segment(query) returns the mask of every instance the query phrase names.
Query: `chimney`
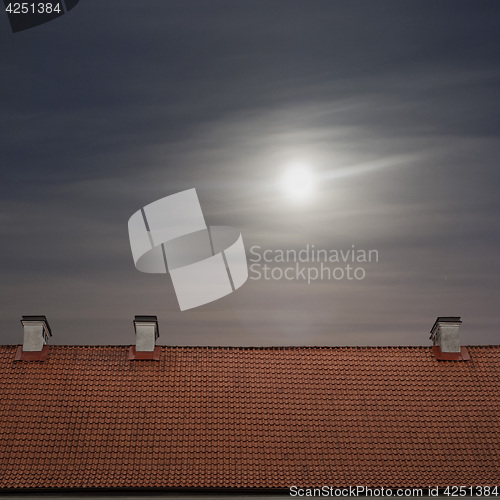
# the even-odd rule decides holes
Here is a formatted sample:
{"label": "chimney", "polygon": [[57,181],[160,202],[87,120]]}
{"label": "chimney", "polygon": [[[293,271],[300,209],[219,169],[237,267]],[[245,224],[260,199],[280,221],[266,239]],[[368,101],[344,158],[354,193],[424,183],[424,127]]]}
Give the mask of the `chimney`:
{"label": "chimney", "polygon": [[459,353],[461,350],[459,335],[459,329],[462,322],[460,317],[438,317],[435,322],[431,330],[431,334],[430,338],[433,342],[434,345],[438,345],[442,353]]}
{"label": "chimney", "polygon": [[45,316],[22,316],[21,322],[24,328],[24,335],[22,351],[25,352],[42,352],[44,345],[48,342],[48,338],[52,336],[50,327]]}
{"label": "chimney", "polygon": [[50,327],[45,316],[22,316],[21,322],[24,329],[23,345],[18,347],[15,356],[15,361],[45,361],[47,358],[49,348],[46,344],[50,336],[52,336]]}
{"label": "chimney", "polygon": [[156,339],[159,337],[158,321],[156,316],[135,316],[134,325],[136,336],[136,345],[135,350],[138,352],[151,352],[155,350]]}
{"label": "chimney", "polygon": [[130,346],[128,360],[160,360],[162,350],[161,346],[156,346],[156,340],[159,336],[158,320],[156,316],[135,316],[134,322],[134,326],[136,337],[136,346]]}

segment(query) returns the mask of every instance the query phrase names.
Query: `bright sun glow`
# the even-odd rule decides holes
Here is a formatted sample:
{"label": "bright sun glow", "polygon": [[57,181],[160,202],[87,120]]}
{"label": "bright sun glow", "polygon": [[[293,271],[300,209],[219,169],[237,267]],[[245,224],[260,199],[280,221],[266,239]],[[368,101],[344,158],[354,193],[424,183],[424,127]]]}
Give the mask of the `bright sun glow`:
{"label": "bright sun glow", "polygon": [[288,197],[295,201],[305,201],[311,197],[314,189],[314,180],[313,175],[310,170],[302,166],[291,167],[288,171],[286,171],[281,180],[281,187]]}

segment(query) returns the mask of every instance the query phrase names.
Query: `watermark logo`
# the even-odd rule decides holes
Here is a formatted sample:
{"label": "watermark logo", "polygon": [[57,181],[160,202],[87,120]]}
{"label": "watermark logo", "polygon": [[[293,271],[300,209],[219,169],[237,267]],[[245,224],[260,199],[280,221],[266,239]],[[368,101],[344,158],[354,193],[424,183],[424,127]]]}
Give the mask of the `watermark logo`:
{"label": "watermark logo", "polygon": [[237,229],[225,226],[207,226],[203,214],[195,188],[157,200],[132,215],[128,222],[129,235],[133,259],[136,267],[139,271],[147,273],[170,273],[181,311],[191,309],[216,300],[229,294],[243,285],[248,277],[248,269],[242,235]]}

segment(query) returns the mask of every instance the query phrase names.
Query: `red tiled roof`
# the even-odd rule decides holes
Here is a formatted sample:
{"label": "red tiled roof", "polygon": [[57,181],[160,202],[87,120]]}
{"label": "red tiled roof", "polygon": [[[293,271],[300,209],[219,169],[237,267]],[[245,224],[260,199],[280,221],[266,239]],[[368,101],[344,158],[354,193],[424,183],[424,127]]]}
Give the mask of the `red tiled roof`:
{"label": "red tiled roof", "polygon": [[14,362],[17,346],[4,346],[0,348],[0,488],[47,488],[136,487],[159,488],[270,488],[338,486],[405,487],[495,484],[500,477],[500,346],[469,346],[470,361],[437,361],[430,347],[326,347],[254,348],[220,347],[162,347],[160,361],[129,361],[127,346],[50,346],[46,362]]}

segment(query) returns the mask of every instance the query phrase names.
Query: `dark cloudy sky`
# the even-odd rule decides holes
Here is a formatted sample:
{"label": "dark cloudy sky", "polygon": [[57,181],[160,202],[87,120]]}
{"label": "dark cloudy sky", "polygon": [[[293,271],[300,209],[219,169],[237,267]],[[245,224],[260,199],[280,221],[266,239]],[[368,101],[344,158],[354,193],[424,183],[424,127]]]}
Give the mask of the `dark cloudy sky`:
{"label": "dark cloudy sky", "polygon": [[[160,322],[160,343],[172,345],[429,345],[429,330],[438,314],[463,316],[462,339],[465,344],[500,344],[499,315],[500,3],[492,1],[247,1],[83,0],[69,14],[37,28],[12,34],[6,14],[0,20],[1,70],[0,329],[2,344],[22,342],[21,315],[46,314],[53,328],[53,344],[133,344],[133,315],[156,314]],[[196,187],[208,225],[231,225],[241,230],[246,248],[299,250],[309,244],[324,249],[378,249],[380,262],[367,264],[365,280],[285,281],[250,280],[235,293],[199,308],[181,312],[168,276],[139,273],[133,266],[126,221],[139,208],[162,197]],[[277,178],[297,161],[309,166],[317,178],[317,191],[308,203],[295,203],[280,191]]]}

